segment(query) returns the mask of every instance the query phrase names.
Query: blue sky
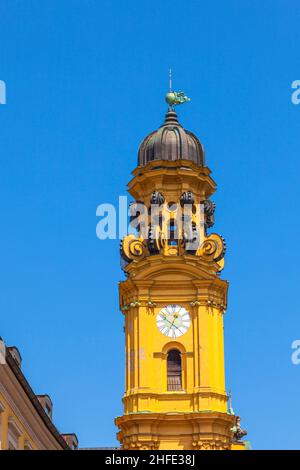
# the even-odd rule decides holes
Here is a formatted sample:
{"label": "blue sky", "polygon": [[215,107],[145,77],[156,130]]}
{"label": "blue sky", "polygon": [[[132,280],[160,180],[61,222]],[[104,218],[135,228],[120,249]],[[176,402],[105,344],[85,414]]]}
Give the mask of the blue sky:
{"label": "blue sky", "polygon": [[215,229],[226,238],[228,249],[223,278],[230,280],[229,305],[225,320],[227,387],[232,389],[234,410],[240,415],[254,448],[299,448],[299,401],[300,367],[291,363],[291,342],[300,338],[299,251],[299,189],[300,106],[291,104],[291,83],[300,78],[300,4],[295,0],[162,1],[30,0],[2,0],[0,4],[0,77],[7,85],[7,104],[0,107],[1,157],[0,186],[1,238],[0,298],[1,334],[9,345],[18,345],[23,357],[23,370],[37,393],[49,393],[53,400],[55,423],[62,432],[77,432],[81,446],[116,445],[114,417],[122,413],[124,349],[123,320],[118,310],[118,281],[122,279],[119,261],[118,241],[101,241],[96,238],[96,207],[103,202],[117,203],[119,195],[125,195],[126,185],[135,166],[138,146],[142,138],[161,124],[166,108],[164,97],[168,84],[168,69],[172,65],[175,89],[183,89],[193,101],[177,110],[181,123],[196,133],[205,147],[208,164],[218,185]]}

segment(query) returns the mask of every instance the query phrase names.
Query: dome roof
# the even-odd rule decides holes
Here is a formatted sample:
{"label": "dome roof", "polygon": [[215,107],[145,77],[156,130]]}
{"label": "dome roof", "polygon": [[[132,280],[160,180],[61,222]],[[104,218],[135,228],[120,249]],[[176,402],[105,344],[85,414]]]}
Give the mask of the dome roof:
{"label": "dome roof", "polygon": [[205,166],[205,157],[204,150],[201,143],[194,134],[186,130],[179,124],[177,114],[173,109],[169,109],[166,115],[164,124],[157,130],[149,134],[142,142],[139,148],[138,157],[138,165],[144,166],[148,163],[154,160],[166,160],[173,161],[182,159],[189,160],[200,166]]}

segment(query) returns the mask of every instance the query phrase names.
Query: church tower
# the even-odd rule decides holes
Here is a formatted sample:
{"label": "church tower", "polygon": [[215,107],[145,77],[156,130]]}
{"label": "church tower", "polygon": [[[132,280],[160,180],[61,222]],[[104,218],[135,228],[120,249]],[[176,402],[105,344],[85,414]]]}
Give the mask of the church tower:
{"label": "church tower", "polygon": [[181,450],[227,449],[244,448],[237,430],[237,418],[228,408],[228,398],[225,387],[223,317],[227,305],[228,282],[219,277],[224,266],[225,244],[223,237],[211,232],[214,221],[215,204],[210,199],[217,188],[205,163],[205,155],[202,145],[196,136],[182,127],[173,106],[170,106],[162,126],[144,139],[139,148],[137,168],[133,172],[133,178],[128,185],[128,192],[135,199],[130,208],[132,222],[136,231],[126,236],[121,243],[121,255],[126,278],[119,286],[120,308],[125,318],[126,384],[123,398],[124,415],[115,419],[119,430],[118,437],[122,449]]}

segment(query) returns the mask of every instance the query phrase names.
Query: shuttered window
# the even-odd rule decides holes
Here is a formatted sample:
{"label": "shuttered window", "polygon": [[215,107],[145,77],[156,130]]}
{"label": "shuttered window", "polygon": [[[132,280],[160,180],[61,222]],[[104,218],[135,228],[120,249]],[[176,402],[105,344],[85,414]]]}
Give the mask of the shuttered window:
{"label": "shuttered window", "polygon": [[167,390],[170,391],[182,390],[182,374],[181,355],[179,351],[175,349],[168,351],[167,360]]}

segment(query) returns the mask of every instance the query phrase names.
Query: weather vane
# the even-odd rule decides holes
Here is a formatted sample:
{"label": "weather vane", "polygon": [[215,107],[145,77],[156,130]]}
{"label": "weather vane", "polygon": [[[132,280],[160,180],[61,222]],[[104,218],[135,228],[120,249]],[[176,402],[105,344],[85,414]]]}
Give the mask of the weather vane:
{"label": "weather vane", "polygon": [[190,101],[190,98],[187,97],[184,92],[180,91],[181,92],[177,92],[173,91],[172,86],[172,71],[170,68],[169,73],[169,91],[166,96],[165,100],[169,105],[170,109],[174,109],[174,106],[182,104]]}

